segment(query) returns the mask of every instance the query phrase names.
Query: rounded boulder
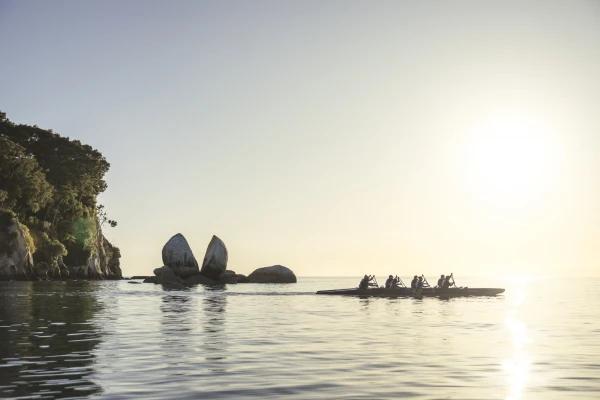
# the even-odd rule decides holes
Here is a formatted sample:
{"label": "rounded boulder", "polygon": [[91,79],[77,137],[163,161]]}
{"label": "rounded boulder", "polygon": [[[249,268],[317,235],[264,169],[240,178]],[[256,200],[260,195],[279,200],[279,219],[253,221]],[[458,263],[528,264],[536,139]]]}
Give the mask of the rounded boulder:
{"label": "rounded boulder", "polygon": [[279,265],[272,266],[259,268],[254,271],[246,278],[249,283],[296,283],[297,279],[293,271],[285,266]]}
{"label": "rounded boulder", "polygon": [[225,271],[227,266],[228,256],[228,251],[223,241],[214,234],[207,248],[200,273],[212,279],[218,280]]}
{"label": "rounded boulder", "polygon": [[162,258],[164,265],[171,268],[175,274],[181,277],[185,277],[199,272],[199,266],[187,241],[182,234],[178,233],[169,239],[162,249]]}

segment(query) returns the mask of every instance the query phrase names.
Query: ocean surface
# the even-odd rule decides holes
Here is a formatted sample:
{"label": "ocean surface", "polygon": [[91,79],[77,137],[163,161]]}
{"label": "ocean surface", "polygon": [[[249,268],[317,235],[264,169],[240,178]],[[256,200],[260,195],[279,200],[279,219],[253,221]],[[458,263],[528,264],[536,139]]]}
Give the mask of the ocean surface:
{"label": "ocean surface", "polygon": [[508,282],[504,280],[457,279],[458,285],[504,287],[507,293],[493,298],[415,299],[358,298],[314,295],[315,290],[357,286],[357,278],[300,278],[298,284],[278,285],[239,284],[213,289],[199,287],[183,291],[169,291],[152,284],[132,284],[125,281],[89,282],[0,282],[0,398],[54,398],[235,399],[291,398],[295,399],[600,399],[600,280]]}

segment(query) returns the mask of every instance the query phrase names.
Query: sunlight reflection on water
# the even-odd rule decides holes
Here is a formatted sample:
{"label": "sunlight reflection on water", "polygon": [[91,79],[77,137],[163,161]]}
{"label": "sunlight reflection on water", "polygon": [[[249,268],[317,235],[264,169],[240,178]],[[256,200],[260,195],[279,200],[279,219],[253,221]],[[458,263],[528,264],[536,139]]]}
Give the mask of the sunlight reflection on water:
{"label": "sunlight reflection on water", "polygon": [[518,316],[520,307],[526,302],[527,287],[531,282],[524,280],[519,281],[512,281],[510,288],[509,306],[505,323],[511,339],[512,349],[510,357],[503,362],[503,369],[508,376],[508,382],[507,386],[508,392],[506,400],[518,400],[523,399],[531,362],[527,346],[529,339],[526,325]]}

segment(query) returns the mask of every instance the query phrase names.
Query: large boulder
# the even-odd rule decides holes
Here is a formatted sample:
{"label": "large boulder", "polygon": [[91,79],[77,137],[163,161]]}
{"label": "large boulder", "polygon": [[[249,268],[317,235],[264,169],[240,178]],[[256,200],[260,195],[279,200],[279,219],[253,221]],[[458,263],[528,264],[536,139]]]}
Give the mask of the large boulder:
{"label": "large boulder", "polygon": [[285,266],[277,265],[272,266],[259,268],[254,271],[246,278],[249,283],[296,283],[297,279],[293,271]]}
{"label": "large boulder", "polygon": [[227,266],[228,256],[227,248],[221,239],[213,235],[213,236],[207,248],[205,256],[202,265],[201,274],[217,281],[225,271]]}
{"label": "large boulder", "polygon": [[162,249],[162,258],[164,265],[171,268],[175,274],[183,278],[190,276],[199,272],[198,264],[188,243],[184,236],[179,233],[169,239]]}

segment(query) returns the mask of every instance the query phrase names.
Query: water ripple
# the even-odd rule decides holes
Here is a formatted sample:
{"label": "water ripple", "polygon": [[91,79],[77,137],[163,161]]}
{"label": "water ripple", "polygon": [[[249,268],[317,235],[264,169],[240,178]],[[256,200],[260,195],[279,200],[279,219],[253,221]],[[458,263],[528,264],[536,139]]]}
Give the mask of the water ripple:
{"label": "water ripple", "polygon": [[158,284],[128,285],[124,282],[15,282],[0,285],[0,398],[79,398],[91,396],[107,398],[190,399],[204,398],[373,399],[417,398],[422,399],[538,399],[597,398],[600,391],[599,343],[596,338],[600,328],[600,296],[596,290],[580,290],[564,298],[549,284],[533,288],[514,287],[498,298],[436,299],[365,299],[314,295],[315,290],[353,286],[355,280],[333,279],[303,279],[296,285],[232,285],[206,291],[202,287],[165,292]]}

